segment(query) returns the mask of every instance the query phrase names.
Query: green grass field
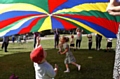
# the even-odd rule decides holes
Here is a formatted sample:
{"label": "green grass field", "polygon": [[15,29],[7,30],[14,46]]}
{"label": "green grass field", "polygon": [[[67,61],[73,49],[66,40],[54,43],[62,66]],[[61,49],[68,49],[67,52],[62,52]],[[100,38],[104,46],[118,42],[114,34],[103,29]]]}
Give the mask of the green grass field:
{"label": "green grass field", "polygon": [[[48,54],[47,59],[47,61],[53,65],[53,67],[55,63],[58,64],[59,68],[59,70],[57,76],[56,75],[55,79],[113,79],[112,76],[113,71],[114,59],[115,54],[114,51],[110,52],[104,52],[104,50],[106,47],[106,40],[107,39],[103,38],[102,43],[102,50],[99,51],[93,50],[88,50],[87,47],[87,38],[85,37],[83,37],[83,40],[81,45],[81,49],[76,51],[72,51],[77,61],[77,63],[81,64],[82,68],[81,67],[81,71],[78,72],[76,67],[72,65],[70,65],[70,73],[64,73],[65,67],[63,62],[64,62],[65,55],[61,55],[57,54],[57,49],[53,49],[54,45],[54,41],[52,40],[42,40],[41,43],[42,45],[46,50]],[[33,48],[33,42],[28,42],[30,43],[22,44],[9,44],[8,52],[6,53],[1,50],[0,51],[0,79],[9,79],[9,76],[13,74],[14,73],[19,76],[19,79],[35,79],[34,75],[34,71],[33,64],[30,59],[29,56],[30,53]],[[116,44],[116,40],[113,40],[113,49],[115,49]],[[95,40],[93,40],[93,48],[95,48]],[[93,39],[95,39],[94,37]]]}

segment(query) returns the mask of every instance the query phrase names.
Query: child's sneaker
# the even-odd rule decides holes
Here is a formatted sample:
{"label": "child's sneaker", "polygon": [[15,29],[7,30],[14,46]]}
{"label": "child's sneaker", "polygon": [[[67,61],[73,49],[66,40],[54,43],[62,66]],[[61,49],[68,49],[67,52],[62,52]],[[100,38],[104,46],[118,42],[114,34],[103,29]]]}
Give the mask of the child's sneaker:
{"label": "child's sneaker", "polygon": [[78,71],[80,71],[81,67],[81,65],[78,65]]}
{"label": "child's sneaker", "polygon": [[69,73],[70,71],[71,70],[68,70],[64,71],[64,73]]}

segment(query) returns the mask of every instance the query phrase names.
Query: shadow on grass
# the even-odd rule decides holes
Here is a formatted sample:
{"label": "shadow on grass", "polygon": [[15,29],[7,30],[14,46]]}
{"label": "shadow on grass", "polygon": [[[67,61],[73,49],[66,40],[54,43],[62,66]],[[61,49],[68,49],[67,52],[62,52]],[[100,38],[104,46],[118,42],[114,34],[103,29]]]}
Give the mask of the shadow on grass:
{"label": "shadow on grass", "polygon": [[25,48],[16,48],[18,47],[14,48],[16,47],[12,48],[8,48],[8,50],[11,49],[10,50],[14,49],[18,50],[19,49],[27,49]]}
{"label": "shadow on grass", "polygon": [[20,78],[21,79],[34,79],[34,72],[32,63],[29,57],[29,53],[31,52],[20,52],[18,53],[17,53],[9,55],[5,55],[4,57],[0,57],[0,72],[1,76],[0,74],[0,79],[9,79],[9,76],[13,74],[13,73],[19,76]]}
{"label": "shadow on grass", "polygon": [[[90,50],[90,51],[86,49],[77,50],[77,51],[72,50],[73,53],[78,63],[82,65],[81,71],[78,72],[76,67],[72,65],[70,65],[70,73],[63,73],[65,69],[64,62],[65,55],[61,55],[57,53],[58,49],[50,49],[46,48],[48,49],[46,50],[48,54],[47,58],[48,62],[49,62],[54,66],[55,62],[57,65],[58,63],[59,69],[57,76],[56,75],[55,79],[112,79],[113,62],[114,60],[114,52],[108,53],[110,52],[106,53],[104,51],[100,50],[99,52],[95,50]],[[5,57],[0,57],[0,79],[8,79],[10,75],[14,73],[20,77],[20,79],[34,79],[34,71],[33,64],[30,59],[29,56],[30,52],[19,52],[14,54],[8,55],[3,56]],[[88,58],[91,57],[93,58]]]}

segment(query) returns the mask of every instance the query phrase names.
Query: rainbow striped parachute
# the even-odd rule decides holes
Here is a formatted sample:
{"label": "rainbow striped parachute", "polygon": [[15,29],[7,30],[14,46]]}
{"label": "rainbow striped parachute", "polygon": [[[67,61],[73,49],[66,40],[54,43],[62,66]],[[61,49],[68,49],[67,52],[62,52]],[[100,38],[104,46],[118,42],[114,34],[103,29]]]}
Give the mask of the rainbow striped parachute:
{"label": "rainbow striped parachute", "polygon": [[106,9],[109,0],[0,0],[0,37],[4,36],[8,36],[16,34],[22,34],[30,32],[37,32],[45,30],[53,29],[57,29],[56,28],[69,30],[74,28],[79,27],[88,31],[98,33],[103,35],[107,37],[111,37],[116,38],[117,28],[118,30],[118,25],[120,21],[119,17],[110,16],[106,11]]}

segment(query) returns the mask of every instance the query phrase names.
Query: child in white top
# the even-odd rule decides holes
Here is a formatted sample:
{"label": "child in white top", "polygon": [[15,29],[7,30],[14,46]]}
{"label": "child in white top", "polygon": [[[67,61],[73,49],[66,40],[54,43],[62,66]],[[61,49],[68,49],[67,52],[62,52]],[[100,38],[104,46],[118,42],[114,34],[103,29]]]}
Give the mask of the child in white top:
{"label": "child in white top", "polygon": [[112,42],[113,38],[107,38],[107,42],[106,51],[110,51],[112,47]]}
{"label": "child in white top", "polygon": [[90,51],[92,47],[92,35],[90,34],[87,35],[88,41],[88,47]]}
{"label": "child in white top", "polygon": [[77,50],[79,46],[80,49],[82,38],[82,36],[83,30],[82,30],[79,28],[76,29],[76,35],[77,33],[76,38],[76,48]]}
{"label": "child in white top", "polygon": [[37,38],[37,44],[35,49],[31,52],[30,57],[33,62],[34,62],[35,74],[36,79],[52,79],[56,76],[57,70],[58,69],[56,64],[55,66],[55,69],[53,69],[53,67],[46,61],[46,57],[47,55],[45,51],[42,47],[42,46],[38,44],[40,44],[40,40],[41,39]]}

